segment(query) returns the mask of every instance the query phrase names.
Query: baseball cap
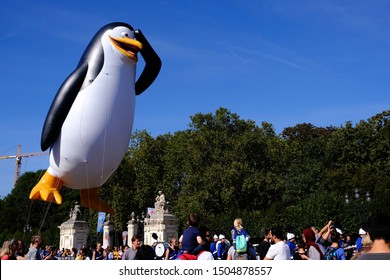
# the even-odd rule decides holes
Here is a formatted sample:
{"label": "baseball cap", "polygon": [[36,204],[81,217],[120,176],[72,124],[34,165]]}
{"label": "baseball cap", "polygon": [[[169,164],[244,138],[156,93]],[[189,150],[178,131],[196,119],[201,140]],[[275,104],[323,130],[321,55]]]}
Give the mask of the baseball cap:
{"label": "baseball cap", "polygon": [[289,240],[296,237],[295,236],[293,233],[292,233],[287,233],[287,240]]}
{"label": "baseball cap", "polygon": [[359,235],[362,235],[366,234],[366,231],[361,228],[359,230]]}

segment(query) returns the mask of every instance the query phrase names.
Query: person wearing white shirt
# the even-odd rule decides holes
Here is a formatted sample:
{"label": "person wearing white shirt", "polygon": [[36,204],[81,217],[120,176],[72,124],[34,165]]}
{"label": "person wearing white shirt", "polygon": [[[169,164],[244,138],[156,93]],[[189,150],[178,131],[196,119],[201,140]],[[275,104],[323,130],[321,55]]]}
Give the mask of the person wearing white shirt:
{"label": "person wearing white shirt", "polygon": [[281,228],[275,228],[271,229],[272,240],[274,244],[272,244],[267,253],[264,259],[265,260],[290,260],[290,251],[288,245],[285,243],[283,238],[284,236],[283,232]]}

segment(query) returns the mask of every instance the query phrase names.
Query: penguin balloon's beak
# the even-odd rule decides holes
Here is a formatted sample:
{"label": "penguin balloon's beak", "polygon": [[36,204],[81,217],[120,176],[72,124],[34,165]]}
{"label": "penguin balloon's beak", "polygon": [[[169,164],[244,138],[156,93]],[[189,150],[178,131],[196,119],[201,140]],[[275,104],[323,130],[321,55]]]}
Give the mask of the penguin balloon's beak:
{"label": "penguin balloon's beak", "polygon": [[141,42],[137,41],[137,40],[126,37],[122,38],[116,38],[109,36],[110,39],[113,45],[122,53],[127,57],[136,62],[138,61],[137,53],[141,50],[142,50],[143,46]]}

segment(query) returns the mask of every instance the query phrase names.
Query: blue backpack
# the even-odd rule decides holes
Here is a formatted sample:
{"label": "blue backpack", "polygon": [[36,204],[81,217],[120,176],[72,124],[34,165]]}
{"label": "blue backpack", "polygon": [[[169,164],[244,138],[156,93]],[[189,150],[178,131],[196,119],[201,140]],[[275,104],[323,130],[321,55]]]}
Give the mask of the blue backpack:
{"label": "blue backpack", "polygon": [[235,244],[235,248],[236,252],[240,254],[248,252],[247,251],[247,242],[246,237],[243,233],[242,231],[237,231],[238,235],[236,237]]}

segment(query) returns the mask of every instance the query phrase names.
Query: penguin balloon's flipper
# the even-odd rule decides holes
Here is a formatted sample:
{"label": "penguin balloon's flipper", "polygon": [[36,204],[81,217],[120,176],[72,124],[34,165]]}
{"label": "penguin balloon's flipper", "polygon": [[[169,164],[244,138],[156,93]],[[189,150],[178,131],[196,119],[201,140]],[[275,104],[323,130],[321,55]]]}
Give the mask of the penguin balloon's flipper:
{"label": "penguin balloon's flipper", "polygon": [[135,30],[135,37],[138,41],[142,43],[143,47],[140,51],[142,56],[145,61],[145,67],[135,84],[135,91],[136,95],[139,95],[147,89],[151,85],[158,75],[161,68],[161,60],[157,54],[153,49],[143,34],[140,30]]}
{"label": "penguin balloon's flipper", "polygon": [[65,120],[70,109],[83,83],[88,69],[88,63],[84,63],[80,65],[79,64],[76,70],[71,73],[61,86],[57,93],[55,98],[52,103],[46,118],[42,132],[41,141],[41,146],[42,152],[46,150],[52,145],[53,145],[61,130],[62,125]]}

